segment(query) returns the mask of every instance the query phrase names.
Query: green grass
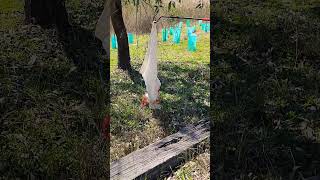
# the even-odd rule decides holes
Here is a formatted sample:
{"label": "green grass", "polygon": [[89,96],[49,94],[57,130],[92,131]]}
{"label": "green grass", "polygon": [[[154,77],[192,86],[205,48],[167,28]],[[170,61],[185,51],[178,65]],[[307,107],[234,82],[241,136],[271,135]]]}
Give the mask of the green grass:
{"label": "green grass", "polygon": [[0,0],[0,24],[1,30],[8,30],[17,28],[19,24],[22,24],[23,16],[23,4],[24,4],[22,0]]}
{"label": "green grass", "polygon": [[213,126],[214,167],[214,171],[217,179],[300,179],[319,174],[320,166],[319,147],[320,137],[319,110],[319,84],[320,80],[319,67],[319,47],[319,29],[320,15],[315,11],[319,6],[319,1],[275,1],[271,0],[262,2],[250,1],[233,1],[225,0],[212,5],[212,10],[217,12],[216,17],[218,24],[214,32],[214,59],[218,59],[211,68],[213,87],[212,100]]}
{"label": "green grass", "polygon": [[24,4],[23,0],[0,0],[0,12],[2,13],[6,13],[21,12],[22,14],[23,10],[23,6]]}
{"label": "green grass", "polygon": [[195,157],[193,157],[192,153],[188,155],[185,156],[188,156],[184,158],[189,159],[191,156],[192,158],[184,164],[182,164],[175,172],[173,169],[172,174],[167,180],[179,180],[183,179],[187,180],[198,179],[202,179],[204,180],[209,179],[210,175],[210,167],[209,169],[210,163],[210,162],[209,141],[210,140],[205,140],[207,141],[202,142],[198,149],[198,150],[202,148],[205,151],[199,155]]}
{"label": "green grass", "polygon": [[[136,150],[144,147],[175,132],[180,128],[185,125],[196,122],[204,118],[209,118],[209,80],[210,70],[209,66],[210,56],[210,33],[200,32],[198,36],[197,47],[197,52],[189,52],[187,49],[187,39],[185,39],[185,32],[183,31],[181,37],[181,44],[173,44],[171,35],[168,42],[162,42],[160,30],[158,36],[158,60],[159,78],[162,84],[160,90],[161,110],[157,111],[153,111],[148,108],[144,109],[140,109],[140,104],[141,98],[145,91],[145,86],[143,81],[133,82],[127,73],[117,69],[117,49],[111,49],[111,115],[112,119],[111,126],[111,133],[112,137],[111,146],[111,161],[116,160]],[[139,69],[142,64],[147,49],[149,38],[149,34],[136,36],[134,44],[130,45],[131,62],[135,70],[139,71]]]}
{"label": "green grass", "polygon": [[[188,45],[188,41],[186,35],[186,27],[183,28],[181,34],[181,40],[179,44],[174,44],[172,41],[173,35],[170,35],[167,42],[162,42],[161,29],[158,29],[158,54],[157,56],[161,62],[167,62],[188,63],[196,65],[199,64],[209,64],[210,58],[209,48],[210,42],[210,38],[209,33],[204,33],[200,28],[200,26],[197,26],[197,31],[201,32],[197,38],[197,52],[191,52],[187,50]],[[140,59],[144,59],[145,54],[147,50],[149,39],[150,39],[149,34],[139,35],[134,34],[135,39],[134,43],[130,45],[130,51],[131,57],[133,62],[137,61]],[[110,65],[112,69],[117,68],[117,49],[111,49]]]}

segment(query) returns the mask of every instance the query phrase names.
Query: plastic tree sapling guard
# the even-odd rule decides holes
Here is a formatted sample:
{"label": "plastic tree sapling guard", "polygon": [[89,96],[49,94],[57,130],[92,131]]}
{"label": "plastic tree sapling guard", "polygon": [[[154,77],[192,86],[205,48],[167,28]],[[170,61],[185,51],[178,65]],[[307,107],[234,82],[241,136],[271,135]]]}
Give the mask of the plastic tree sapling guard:
{"label": "plastic tree sapling guard", "polygon": [[128,40],[129,44],[133,44],[134,40],[134,37],[132,33],[128,33]]}
{"label": "plastic tree sapling guard", "polygon": [[112,49],[117,49],[118,45],[117,47],[117,38],[115,34],[113,34],[112,37]]}
{"label": "plastic tree sapling guard", "polygon": [[159,99],[159,92],[161,84],[160,80],[158,78],[158,73],[157,66],[158,60],[156,56],[157,54],[157,33],[156,22],[153,22],[152,27],[148,49],[143,63],[141,67],[140,72],[142,74],[146,87],[146,91],[147,91],[143,98],[141,106],[144,107],[147,103],[144,102],[148,101],[149,106],[152,109],[158,109],[160,108]]}
{"label": "plastic tree sapling guard", "polygon": [[171,26],[169,31],[170,35],[173,35],[174,31],[174,30]]}
{"label": "plastic tree sapling guard", "polygon": [[174,31],[173,38],[173,43],[178,44],[180,43],[181,31],[182,30],[178,27],[176,27]]}
{"label": "plastic tree sapling guard", "polygon": [[167,41],[168,37],[168,32],[167,28],[163,28],[162,31],[162,41],[165,42]]}
{"label": "plastic tree sapling guard", "polygon": [[191,23],[189,19],[186,21],[187,28],[188,27],[192,26],[191,25]]}
{"label": "plastic tree sapling guard", "polygon": [[192,52],[196,51],[196,47],[197,35],[193,33],[191,34],[190,35],[188,39],[188,50]]}

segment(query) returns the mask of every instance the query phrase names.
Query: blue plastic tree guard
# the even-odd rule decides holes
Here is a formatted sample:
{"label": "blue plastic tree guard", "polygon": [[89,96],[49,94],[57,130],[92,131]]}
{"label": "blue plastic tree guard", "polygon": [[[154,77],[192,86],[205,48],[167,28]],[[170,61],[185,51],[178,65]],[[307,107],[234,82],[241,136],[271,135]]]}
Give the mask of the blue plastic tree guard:
{"label": "blue plastic tree guard", "polygon": [[205,32],[210,32],[210,24],[208,23],[206,23],[205,30]]}
{"label": "blue plastic tree guard", "polygon": [[113,34],[112,37],[112,49],[117,49],[117,38],[115,34]]}
{"label": "blue plastic tree guard", "polygon": [[197,35],[193,33],[189,36],[188,41],[188,50],[192,52],[196,51],[196,47]]}
{"label": "blue plastic tree guard", "polygon": [[201,25],[201,30],[205,31],[206,25],[207,24],[203,23]]}
{"label": "blue plastic tree guard", "polygon": [[128,33],[128,38],[129,44],[133,44],[134,40],[134,37],[132,33]]}
{"label": "blue plastic tree guard", "polygon": [[190,35],[195,32],[195,27],[188,27],[187,30],[187,37],[189,38]]}
{"label": "blue plastic tree guard", "polygon": [[173,43],[178,44],[180,43],[181,29],[177,27],[174,31],[174,32],[173,36],[174,34],[173,39]]}
{"label": "blue plastic tree guard", "polygon": [[188,39],[189,37],[192,33],[192,28],[188,27],[187,28],[187,35]]}

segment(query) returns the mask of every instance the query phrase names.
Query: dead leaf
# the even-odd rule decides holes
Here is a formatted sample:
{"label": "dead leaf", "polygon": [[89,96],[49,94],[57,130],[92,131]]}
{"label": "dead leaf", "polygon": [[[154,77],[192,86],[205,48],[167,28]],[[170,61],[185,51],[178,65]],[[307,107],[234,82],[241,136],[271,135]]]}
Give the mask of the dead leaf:
{"label": "dead leaf", "polygon": [[306,129],[307,126],[307,122],[304,121],[300,123],[300,129]]}
{"label": "dead leaf", "polygon": [[77,68],[78,67],[74,66],[72,67],[71,67],[68,73],[69,74],[77,69]]}
{"label": "dead leaf", "polygon": [[313,134],[314,134],[314,132],[312,128],[308,127],[307,127],[304,132],[307,138],[314,139],[315,138]]}
{"label": "dead leaf", "polygon": [[81,111],[81,108],[82,110],[85,106],[85,102],[83,101],[80,105],[76,106],[75,105],[72,109],[76,111]]}
{"label": "dead leaf", "polygon": [[37,56],[35,55],[33,55],[28,63],[29,66],[31,66],[36,62]]}
{"label": "dead leaf", "polygon": [[308,108],[309,110],[314,112],[315,111],[318,109],[314,106],[312,106]]}

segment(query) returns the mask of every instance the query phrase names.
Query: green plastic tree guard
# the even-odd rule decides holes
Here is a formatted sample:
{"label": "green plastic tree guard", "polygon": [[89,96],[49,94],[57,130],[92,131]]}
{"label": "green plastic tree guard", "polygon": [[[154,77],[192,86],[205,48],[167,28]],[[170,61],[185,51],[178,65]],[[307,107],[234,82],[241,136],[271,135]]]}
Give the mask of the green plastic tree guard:
{"label": "green plastic tree guard", "polygon": [[171,26],[169,31],[170,35],[173,35],[174,31],[174,30]]}
{"label": "green plastic tree guard", "polygon": [[189,18],[186,22],[186,26],[189,27],[191,26]]}
{"label": "green plastic tree guard", "polygon": [[168,37],[168,32],[167,28],[163,28],[162,31],[162,41],[165,42],[167,41]]}

